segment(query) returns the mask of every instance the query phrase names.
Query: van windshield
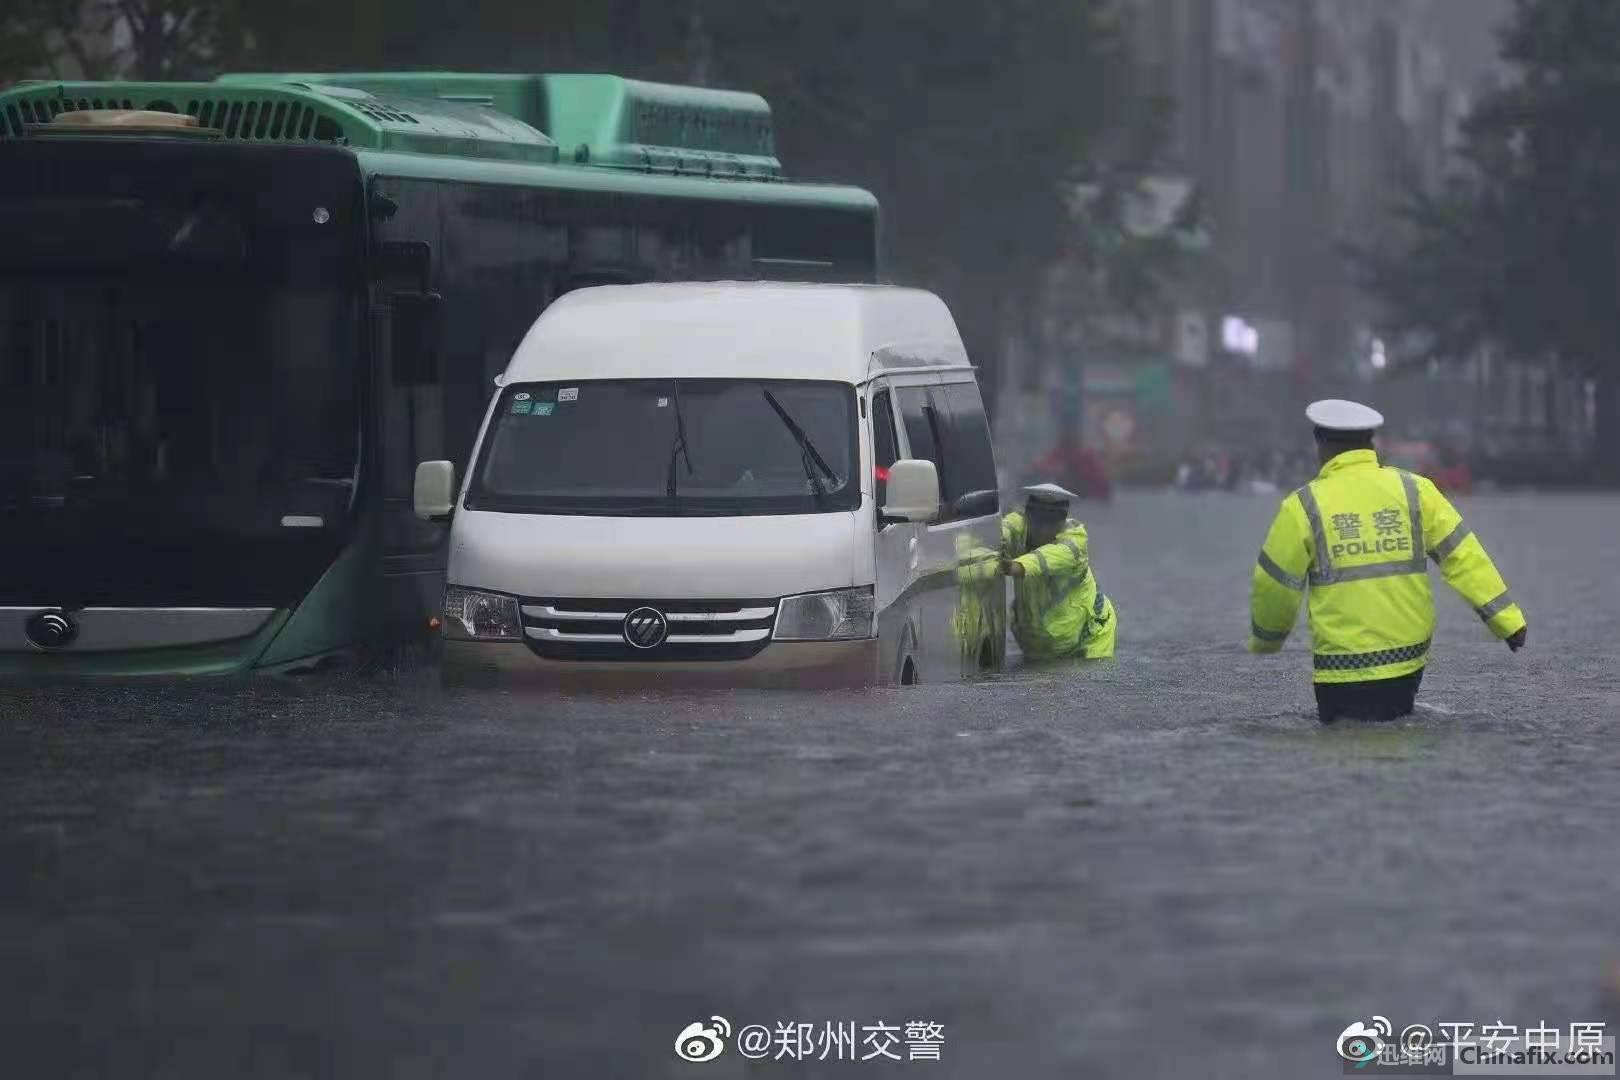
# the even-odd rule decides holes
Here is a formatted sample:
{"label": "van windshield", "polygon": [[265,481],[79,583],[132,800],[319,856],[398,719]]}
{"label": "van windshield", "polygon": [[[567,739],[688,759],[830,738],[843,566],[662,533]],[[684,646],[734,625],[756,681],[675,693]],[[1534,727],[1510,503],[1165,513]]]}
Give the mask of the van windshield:
{"label": "van windshield", "polygon": [[850,511],[860,506],[855,392],[849,384],[785,380],[659,379],[531,383],[510,385],[500,395],[469,489],[468,509],[556,514],[645,516],[778,515]]}

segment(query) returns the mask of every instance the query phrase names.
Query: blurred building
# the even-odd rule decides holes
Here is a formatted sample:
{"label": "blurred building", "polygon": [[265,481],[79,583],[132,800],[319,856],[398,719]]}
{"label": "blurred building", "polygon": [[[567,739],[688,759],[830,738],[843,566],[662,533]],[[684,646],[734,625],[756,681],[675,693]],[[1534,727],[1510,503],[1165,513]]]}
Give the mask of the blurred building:
{"label": "blurred building", "polygon": [[1190,447],[1224,443],[1244,453],[1298,442],[1302,403],[1327,394],[1364,392],[1395,349],[1374,337],[1375,310],[1357,286],[1346,246],[1375,244],[1396,227],[1391,207],[1413,184],[1434,187],[1454,165],[1459,123],[1480,93],[1500,78],[1494,30],[1508,10],[1507,0],[1134,0],[1136,47],[1148,86],[1171,104],[1170,132],[1158,172],[1196,190],[1210,244],[1184,291],[1127,333],[1097,335],[1079,293],[1053,295],[1054,334],[1025,361],[1044,370],[1020,375],[1085,419],[1084,438],[1128,470],[1160,474]]}

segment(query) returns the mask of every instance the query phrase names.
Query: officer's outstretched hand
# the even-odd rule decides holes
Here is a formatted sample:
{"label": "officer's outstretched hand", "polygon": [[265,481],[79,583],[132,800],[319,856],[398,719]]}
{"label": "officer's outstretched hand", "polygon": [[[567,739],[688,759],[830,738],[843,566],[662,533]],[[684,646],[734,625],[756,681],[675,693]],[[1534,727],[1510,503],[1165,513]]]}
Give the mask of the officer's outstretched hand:
{"label": "officer's outstretched hand", "polygon": [[1516,652],[1525,646],[1527,627],[1522,627],[1517,631],[1505,640],[1511,651]]}

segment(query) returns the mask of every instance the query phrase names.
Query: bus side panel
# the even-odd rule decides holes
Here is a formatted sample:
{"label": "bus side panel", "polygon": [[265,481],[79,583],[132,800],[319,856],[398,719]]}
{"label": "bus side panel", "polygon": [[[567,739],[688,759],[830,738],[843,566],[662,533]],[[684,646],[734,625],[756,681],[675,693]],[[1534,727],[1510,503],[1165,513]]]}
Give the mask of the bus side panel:
{"label": "bus side panel", "polygon": [[261,668],[283,668],[317,663],[325,659],[353,653],[369,653],[384,644],[389,628],[410,625],[405,621],[415,616],[420,633],[426,632],[426,618],[418,605],[400,607],[384,586],[379,536],[381,531],[379,515],[375,511],[364,513],[350,543],[294,611],[254,666]]}

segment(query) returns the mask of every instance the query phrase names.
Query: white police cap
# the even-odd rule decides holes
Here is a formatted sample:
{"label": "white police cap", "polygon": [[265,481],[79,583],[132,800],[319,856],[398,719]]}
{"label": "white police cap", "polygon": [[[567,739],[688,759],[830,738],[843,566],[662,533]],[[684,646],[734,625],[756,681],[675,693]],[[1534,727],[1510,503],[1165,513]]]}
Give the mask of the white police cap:
{"label": "white police cap", "polygon": [[1316,427],[1327,431],[1346,432],[1368,432],[1376,430],[1384,424],[1384,417],[1378,411],[1359,403],[1338,399],[1328,399],[1314,402],[1306,408],[1307,419]]}
{"label": "white police cap", "polygon": [[1066,506],[1078,497],[1075,494],[1053,483],[1042,484],[1025,487],[1023,493],[1029,502],[1057,507]]}

